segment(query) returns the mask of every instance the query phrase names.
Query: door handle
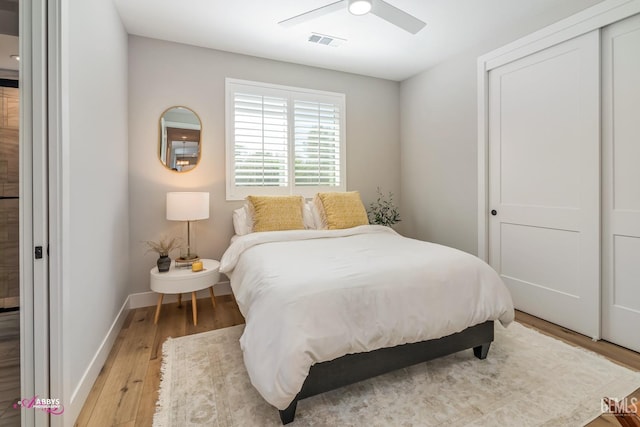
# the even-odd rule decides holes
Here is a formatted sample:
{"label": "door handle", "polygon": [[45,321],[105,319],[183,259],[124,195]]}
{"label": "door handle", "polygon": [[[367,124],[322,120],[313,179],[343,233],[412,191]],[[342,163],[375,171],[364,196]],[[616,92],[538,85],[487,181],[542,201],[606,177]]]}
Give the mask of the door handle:
{"label": "door handle", "polygon": [[491,215],[495,216],[497,215],[497,211],[494,209],[495,210],[491,210]]}

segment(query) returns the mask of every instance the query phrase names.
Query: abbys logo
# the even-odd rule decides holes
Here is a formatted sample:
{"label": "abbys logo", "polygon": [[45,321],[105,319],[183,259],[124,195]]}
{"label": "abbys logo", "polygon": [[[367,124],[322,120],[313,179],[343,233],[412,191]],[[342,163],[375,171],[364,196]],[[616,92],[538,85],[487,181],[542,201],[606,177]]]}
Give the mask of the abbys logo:
{"label": "abbys logo", "polygon": [[601,409],[604,414],[612,414],[618,417],[625,417],[634,418],[640,421],[640,406],[638,403],[638,398],[633,397],[629,398],[620,399],[604,397],[601,401]]}
{"label": "abbys logo", "polygon": [[25,398],[13,404],[13,408],[16,409],[20,408],[31,409],[38,409],[50,414],[55,415],[61,415],[64,411],[64,406],[60,404],[60,399],[40,398],[36,395],[31,398]]}

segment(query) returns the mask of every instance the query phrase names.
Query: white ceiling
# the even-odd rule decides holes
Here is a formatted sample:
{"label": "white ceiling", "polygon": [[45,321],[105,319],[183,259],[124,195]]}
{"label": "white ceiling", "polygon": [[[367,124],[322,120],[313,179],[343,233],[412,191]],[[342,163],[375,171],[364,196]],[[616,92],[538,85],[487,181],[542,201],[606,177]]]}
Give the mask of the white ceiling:
{"label": "white ceiling", "polygon": [[[276,23],[282,20],[335,1],[332,0],[188,0],[114,0],[127,31],[133,34],[233,52],[395,80],[403,80],[456,54],[492,39],[503,31],[527,25],[532,16],[544,16],[549,24],[586,8],[603,0],[386,0],[391,4],[425,21],[428,25],[416,35],[412,35],[373,15],[354,16],[345,10],[332,13],[291,28],[284,28]],[[8,57],[18,52],[18,38],[0,34],[0,69],[18,70],[18,62]],[[311,32],[331,35],[349,40],[338,47],[324,46],[306,41]]]}
{"label": "white ceiling", "polygon": [[[526,28],[531,17],[540,16],[549,24],[575,13],[602,0],[385,0],[391,4],[426,22],[427,26],[415,36],[373,15],[353,16],[345,9],[312,20],[291,28],[284,28],[276,23],[285,19],[331,3],[336,0],[170,0],[114,0],[127,31],[132,34],[273,59],[401,81],[449,57],[494,38],[497,34],[520,27]],[[312,31],[349,40],[338,47],[324,46],[306,41]]]}

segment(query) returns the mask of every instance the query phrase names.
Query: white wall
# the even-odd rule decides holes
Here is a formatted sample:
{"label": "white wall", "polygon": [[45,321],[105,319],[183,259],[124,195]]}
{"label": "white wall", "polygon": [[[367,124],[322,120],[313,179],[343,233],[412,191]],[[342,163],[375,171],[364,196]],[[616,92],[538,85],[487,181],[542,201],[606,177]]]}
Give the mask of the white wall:
{"label": "white wall", "polygon": [[[156,239],[162,235],[185,235],[185,224],[165,220],[165,195],[167,191],[194,190],[211,192],[211,219],[196,223],[200,256],[219,259],[227,247],[233,232],[231,217],[233,209],[241,206],[241,202],[225,202],[225,126],[224,95],[226,77],[250,80],[345,93],[347,109],[347,189],[360,191],[366,204],[374,198],[377,186],[394,193],[400,201],[399,83],[390,81],[173,43],[134,36],[129,36],[129,123],[130,259],[130,293],[149,291],[149,270],[155,263],[157,255],[146,252],[144,241]],[[198,166],[191,172],[180,174],[165,169],[158,160],[159,117],[165,109],[176,105],[188,106],[200,116],[202,123],[202,157]]]}
{"label": "white wall", "polygon": [[599,0],[566,0],[558,3],[554,10],[542,15],[533,16],[526,22],[515,23],[507,30],[494,34],[492,40],[454,57],[401,83],[401,184],[403,223],[403,231],[407,236],[455,247],[471,253],[477,254],[477,97],[476,70],[478,57],[490,51],[599,2]]}
{"label": "white wall", "polygon": [[129,238],[127,104],[127,36],[111,0],[67,0],[62,3],[62,70],[63,115],[62,119],[62,216],[63,276],[62,339],[64,425],[71,425],[102,365],[98,360],[97,370],[91,363],[129,293],[128,282]]}

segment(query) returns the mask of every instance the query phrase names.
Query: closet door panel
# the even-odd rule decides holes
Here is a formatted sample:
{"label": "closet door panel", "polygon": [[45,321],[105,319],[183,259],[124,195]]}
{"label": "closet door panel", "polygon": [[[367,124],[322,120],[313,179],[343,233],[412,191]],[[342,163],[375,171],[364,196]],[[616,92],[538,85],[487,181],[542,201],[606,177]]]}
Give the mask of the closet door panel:
{"label": "closet door panel", "polygon": [[[637,261],[640,254],[640,238],[616,235],[613,238],[613,257],[614,263],[613,267],[614,279],[614,284],[612,296],[612,303],[615,308],[625,308],[630,311],[634,311],[640,313],[640,286],[637,285],[640,278],[640,262]],[[640,339],[640,331],[636,331],[635,335],[637,339]]]}
{"label": "closet door panel", "polygon": [[579,169],[580,158],[576,154],[580,148],[580,141],[574,137],[576,125],[581,122],[579,100],[576,95],[580,88],[580,82],[576,77],[580,75],[580,51],[571,49],[561,54],[526,60],[527,64],[519,64],[515,69],[502,73],[500,80],[500,139],[502,143],[500,149],[500,164],[501,184],[499,190],[500,202],[515,206],[568,207],[579,208],[579,174],[570,172]]}
{"label": "closet door panel", "polygon": [[600,276],[599,231],[600,227],[599,136],[599,52],[600,48],[599,33],[595,31],[491,70],[489,76],[489,208],[496,211],[489,219],[489,261],[508,286],[518,309],[593,337],[600,337]]}
{"label": "closet door panel", "polygon": [[603,338],[636,351],[640,351],[640,334],[637,328],[640,323],[640,28],[640,14],[604,28],[602,36],[602,85],[603,103],[602,108],[603,144],[602,150],[603,186],[603,257],[603,306]]}

